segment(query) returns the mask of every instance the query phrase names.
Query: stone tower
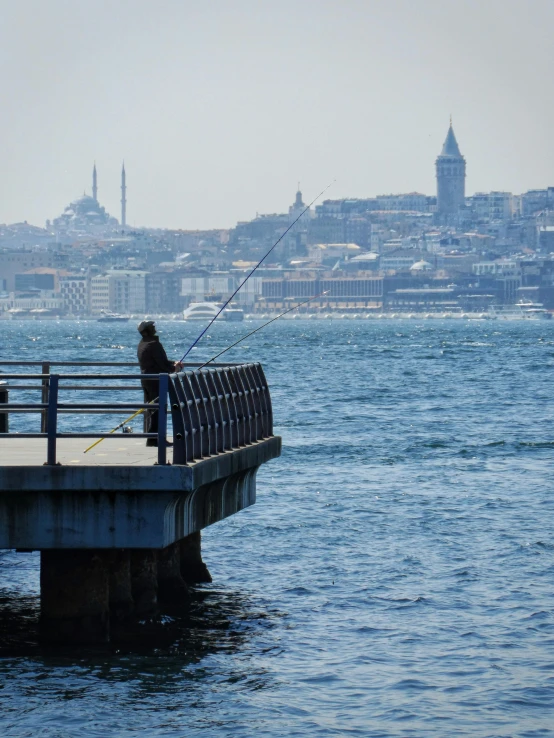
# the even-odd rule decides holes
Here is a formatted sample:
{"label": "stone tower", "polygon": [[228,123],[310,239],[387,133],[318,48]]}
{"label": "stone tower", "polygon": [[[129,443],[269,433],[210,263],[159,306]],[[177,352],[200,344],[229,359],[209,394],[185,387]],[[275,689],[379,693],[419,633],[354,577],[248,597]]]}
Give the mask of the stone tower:
{"label": "stone tower", "polygon": [[465,188],[466,162],[459,149],[451,123],[441,153],[436,160],[437,196],[437,211],[440,218],[448,220],[457,217],[460,209],[465,204]]}

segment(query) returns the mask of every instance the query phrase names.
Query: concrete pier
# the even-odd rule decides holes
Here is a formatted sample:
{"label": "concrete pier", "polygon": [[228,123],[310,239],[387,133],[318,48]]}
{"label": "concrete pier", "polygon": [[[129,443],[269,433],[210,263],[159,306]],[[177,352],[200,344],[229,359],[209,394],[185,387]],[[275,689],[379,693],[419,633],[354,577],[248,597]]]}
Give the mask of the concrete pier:
{"label": "concrete pier", "polygon": [[130,555],[130,568],[131,588],[134,605],[134,613],[140,616],[157,614],[158,608],[157,552],[151,549],[133,549]]}
{"label": "concrete pier", "polygon": [[[0,435],[0,549],[41,550],[41,637],[52,643],[96,643],[109,641],[111,625],[132,617],[149,617],[158,614],[160,605],[185,606],[190,599],[189,586],[212,581],[201,555],[201,530],[255,503],[256,497],[256,474],[260,465],[280,455],[281,439],[273,435],[271,402],[260,365],[251,364],[197,371],[192,370],[176,375],[160,375],[160,388],[165,386],[171,410],[174,445],[165,450],[165,425],[163,429],[164,451],[145,446],[145,439],[132,434],[111,435],[87,454],[82,453],[91,441],[57,432],[57,412],[71,412],[71,405],[58,399],[65,378],[71,385],[75,378],[50,375],[46,432],[26,436],[12,431]],[[94,412],[96,405],[75,404],[76,412]],[[28,405],[14,405],[14,411],[31,412]],[[42,414],[46,405],[37,405]]]}
{"label": "concrete pier", "polygon": [[118,621],[123,620],[133,614],[135,610],[131,582],[131,566],[130,568],[131,555],[129,550],[121,549],[116,549],[110,552],[109,591],[109,607],[111,619]]}
{"label": "concrete pier", "polygon": [[212,578],[205,563],[203,562],[201,552],[201,533],[198,531],[183,538],[179,543],[180,572],[184,581],[188,584],[211,583]]}
{"label": "concrete pier", "polygon": [[188,602],[190,598],[187,582],[183,577],[181,571],[181,555],[180,542],[176,542],[158,552],[157,566],[158,588],[158,596],[160,603],[181,604]]}
{"label": "concrete pier", "polygon": [[259,466],[280,454],[281,438],[274,437],[228,452],[185,465],[156,466],[156,449],[144,447],[144,440],[122,434],[98,447],[99,453],[83,454],[83,440],[65,439],[59,443],[58,457],[60,465],[49,467],[43,465],[45,446],[43,439],[10,439],[0,436],[0,548],[33,549],[84,549],[99,548],[120,549],[149,548],[162,549],[255,503],[256,497],[256,473]]}
{"label": "concrete pier", "polygon": [[109,641],[109,552],[95,550],[77,551],[55,550],[46,550],[41,552],[41,609],[40,632],[42,639],[54,643],[100,643]]}

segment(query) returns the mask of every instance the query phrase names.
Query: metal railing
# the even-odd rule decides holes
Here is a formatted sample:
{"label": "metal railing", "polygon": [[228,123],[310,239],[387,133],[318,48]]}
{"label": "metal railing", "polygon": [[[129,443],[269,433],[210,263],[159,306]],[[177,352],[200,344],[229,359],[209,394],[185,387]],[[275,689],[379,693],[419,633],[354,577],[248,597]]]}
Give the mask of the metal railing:
{"label": "metal railing", "polygon": [[[42,383],[42,403],[48,403],[49,376],[53,366],[76,367],[138,367],[137,362],[72,362],[64,361],[60,362],[52,361],[2,361],[0,366],[26,367],[41,366]],[[47,413],[44,409],[41,413],[41,432],[46,433],[47,429]]]}
{"label": "metal railing", "polygon": [[169,395],[174,434],[174,463],[183,464],[247,446],[273,436],[273,419],[270,394],[262,367],[258,362],[250,364],[217,366],[203,369],[188,369],[178,374],[169,375]]}
{"label": "metal railing", "polygon": [[[5,418],[1,438],[47,438],[47,465],[55,465],[57,461],[57,440],[67,438],[115,438],[117,434],[102,432],[59,432],[59,414],[119,414],[141,410],[158,412],[158,433],[136,433],[133,437],[158,439],[158,464],[167,464],[167,402],[169,398],[173,430],[173,464],[186,464],[250,445],[273,436],[272,408],[268,387],[261,364],[218,365],[202,368],[190,363],[178,374],[143,375],[139,374],[52,374],[51,366],[92,367],[110,367],[137,366],[135,363],[75,362],[0,362],[0,366],[40,366],[49,370],[38,374],[1,374],[4,383],[0,389],[0,418]],[[140,390],[140,379],[159,380],[159,398],[155,403],[73,402],[60,402],[60,394],[68,390],[101,392]],[[41,429],[39,433],[9,432],[8,415],[19,413],[41,414]],[[41,392],[41,403],[10,403],[8,391],[33,390]],[[123,380],[136,382],[132,386],[112,384]],[[86,381],[94,384],[80,384]]]}

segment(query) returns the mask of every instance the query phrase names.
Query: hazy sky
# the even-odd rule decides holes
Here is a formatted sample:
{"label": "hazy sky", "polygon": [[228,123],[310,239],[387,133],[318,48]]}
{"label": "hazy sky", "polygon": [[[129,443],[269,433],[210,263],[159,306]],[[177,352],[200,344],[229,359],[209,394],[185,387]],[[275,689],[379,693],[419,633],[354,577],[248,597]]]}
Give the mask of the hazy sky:
{"label": "hazy sky", "polygon": [[451,113],[460,148],[467,160],[467,192],[500,189],[518,192],[554,184],[554,103],[552,95],[554,0],[194,0],[0,0],[0,79],[3,101],[0,122],[0,223],[27,220],[39,225],[61,213],[70,200],[91,189],[91,169],[96,159],[99,179],[99,201],[119,219],[119,178],[122,158],[127,170],[129,224],[189,228],[230,227],[263,212],[282,212],[293,201],[298,181],[308,201],[332,179],[337,179],[326,197],[364,197],[415,190],[435,194],[434,161],[442,146]]}

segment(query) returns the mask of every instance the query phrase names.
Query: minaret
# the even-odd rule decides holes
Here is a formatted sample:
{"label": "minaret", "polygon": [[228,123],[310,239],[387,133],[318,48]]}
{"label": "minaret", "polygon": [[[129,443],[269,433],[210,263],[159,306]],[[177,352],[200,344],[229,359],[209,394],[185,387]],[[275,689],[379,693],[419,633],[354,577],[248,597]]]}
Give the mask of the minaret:
{"label": "minaret", "polygon": [[124,163],[123,161],[121,176],[121,225],[123,228],[126,227],[126,176]]}
{"label": "minaret", "polygon": [[448,219],[453,216],[457,216],[461,207],[465,204],[465,188],[466,162],[459,149],[453,129],[451,118],[449,129],[441,153],[436,160],[437,194],[437,209],[439,216]]}
{"label": "minaret", "polygon": [[96,165],[94,161],[93,173],[92,182],[92,196],[96,202],[97,201],[98,201],[97,195],[98,191],[97,184],[97,174]]}

